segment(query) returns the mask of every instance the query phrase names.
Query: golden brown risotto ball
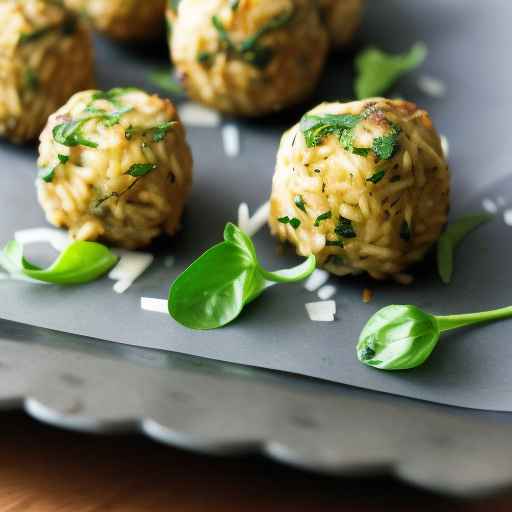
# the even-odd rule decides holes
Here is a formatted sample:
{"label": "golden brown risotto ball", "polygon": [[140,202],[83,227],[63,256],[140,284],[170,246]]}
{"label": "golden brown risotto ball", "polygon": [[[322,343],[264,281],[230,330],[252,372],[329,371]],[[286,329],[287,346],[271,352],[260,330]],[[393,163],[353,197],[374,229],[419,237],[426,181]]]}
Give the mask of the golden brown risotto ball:
{"label": "golden brown risotto ball", "polygon": [[49,118],[48,124],[41,135],[38,164],[40,172],[37,184],[39,201],[49,222],[57,226],[69,228],[72,238],[79,240],[102,240],[130,249],[141,247],[163,232],[172,235],[178,229],[182,212],[190,189],[192,176],[192,159],[184,128],[172,103],[155,95],[151,96],[141,90],[129,88],[106,91],[87,91],[76,94],[65,105]]}
{"label": "golden brown risotto ball", "polygon": [[164,26],[165,0],[63,0],[66,6],[89,19],[94,28],[108,36],[120,40],[142,40],[153,39],[164,32]]}
{"label": "golden brown risotto ball", "polygon": [[93,86],[93,56],[89,30],[70,13],[58,4],[37,0],[11,0],[0,2],[0,135],[14,142],[18,143],[36,139],[47,121],[48,116],[66,101],[75,92]]}
{"label": "golden brown risotto ball", "polygon": [[313,90],[321,74],[327,53],[328,41],[326,30],[321,23],[315,0],[181,0],[175,18],[171,7],[168,11],[169,21],[173,21],[171,43],[173,61],[181,76],[185,87],[190,97],[208,106],[226,113],[245,116],[261,116],[297,103],[306,98]]}
{"label": "golden brown risotto ball", "polygon": [[305,115],[300,123],[284,134],[278,154],[271,199],[270,227],[274,235],[295,245],[299,255],[315,254],[319,265],[338,275],[365,272],[378,279],[393,277],[402,283],[410,279],[402,273],[409,265],[419,261],[438,238],[447,220],[449,205],[450,175],[441,147],[440,139],[427,112],[418,109],[414,103],[376,98],[349,103],[324,103]]}
{"label": "golden brown risotto ball", "polygon": [[351,41],[361,22],[364,4],[364,0],[320,0],[321,16],[328,29],[332,44],[336,47],[341,47],[347,45]]}

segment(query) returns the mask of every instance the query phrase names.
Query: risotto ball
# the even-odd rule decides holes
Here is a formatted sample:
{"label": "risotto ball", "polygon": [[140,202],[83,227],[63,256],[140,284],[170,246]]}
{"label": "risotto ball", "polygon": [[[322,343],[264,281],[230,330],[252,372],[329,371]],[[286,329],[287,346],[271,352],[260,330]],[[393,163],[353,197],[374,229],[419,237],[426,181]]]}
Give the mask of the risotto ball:
{"label": "risotto ball", "polygon": [[49,222],[57,226],[69,228],[73,240],[102,240],[129,249],[145,246],[163,232],[171,235],[176,232],[191,184],[192,172],[192,156],[185,137],[185,130],[172,103],[137,89],[113,89],[109,91],[87,91],[76,94],[66,104],[50,117],[40,139],[38,164],[40,172],[37,182],[38,198]]}
{"label": "risotto ball", "polygon": [[19,143],[36,139],[46,123],[48,116],[66,101],[73,93],[93,86],[93,55],[89,31],[77,18],[57,3],[38,0],[12,0],[0,2],[0,99],[0,135],[14,142]]}
{"label": "risotto ball", "polygon": [[342,47],[348,44],[352,39],[361,22],[362,15],[364,4],[364,0],[320,0],[320,6],[322,18],[327,27],[333,47]]}
{"label": "risotto ball", "polygon": [[376,98],[349,103],[324,103],[305,115],[299,123],[283,135],[278,154],[271,199],[270,227],[279,240],[292,242],[300,255],[315,254],[320,266],[337,275],[366,272],[376,279],[394,278],[403,283],[411,278],[403,273],[408,266],[422,259],[426,252],[437,240],[447,220],[449,205],[450,175],[438,135],[427,112],[418,109],[414,103]]}
{"label": "risotto ball", "polygon": [[175,17],[172,7],[168,9],[168,18],[172,22],[171,39],[172,58],[190,97],[208,106],[230,114],[245,116],[260,116],[282,109],[305,99],[314,89],[324,66],[328,44],[327,32],[320,19],[316,3],[311,0],[204,0],[181,0]]}
{"label": "risotto ball", "polygon": [[114,39],[123,40],[143,40],[152,39],[159,35],[164,33],[165,5],[165,0],[64,0],[67,7],[89,19],[95,29]]}

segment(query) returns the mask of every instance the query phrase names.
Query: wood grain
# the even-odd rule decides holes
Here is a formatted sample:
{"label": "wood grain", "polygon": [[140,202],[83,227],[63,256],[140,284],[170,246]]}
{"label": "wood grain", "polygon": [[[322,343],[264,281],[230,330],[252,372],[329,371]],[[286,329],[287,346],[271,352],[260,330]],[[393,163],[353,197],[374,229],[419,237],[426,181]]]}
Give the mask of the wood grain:
{"label": "wood grain", "polygon": [[245,511],[249,512],[354,511],[428,511],[501,512],[512,510],[512,496],[477,502],[457,502],[444,499],[400,485],[390,479],[345,479],[323,478],[283,467],[260,458],[227,459],[199,456],[162,446],[138,436],[106,437],[70,433],[41,425],[21,414],[2,414],[0,442],[0,512],[210,512]]}

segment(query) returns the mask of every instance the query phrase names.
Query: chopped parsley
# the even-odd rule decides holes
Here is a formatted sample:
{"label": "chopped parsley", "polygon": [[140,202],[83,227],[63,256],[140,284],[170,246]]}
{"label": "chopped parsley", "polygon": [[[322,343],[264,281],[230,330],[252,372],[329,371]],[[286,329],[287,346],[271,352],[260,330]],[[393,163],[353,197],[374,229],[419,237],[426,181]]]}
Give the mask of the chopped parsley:
{"label": "chopped parsley", "polygon": [[326,220],[331,219],[332,215],[332,212],[330,211],[326,211],[328,212],[323,213],[316,218],[314,225],[316,227],[318,227],[322,221]]}
{"label": "chopped parsley", "polygon": [[92,148],[97,148],[98,144],[97,143],[85,138],[82,132],[83,125],[89,120],[96,116],[88,116],[88,117],[63,123],[55,126],[52,131],[53,137],[56,142],[64,145],[70,147],[81,145]]}
{"label": "chopped parsley", "polygon": [[305,138],[306,146],[310,148],[318,146],[327,136],[334,135],[338,137],[340,142],[344,149],[362,157],[367,157],[372,150],[379,160],[387,160],[393,157],[398,149],[398,138],[400,134],[400,129],[397,125],[392,125],[390,132],[383,136],[374,138],[371,148],[355,147],[353,142],[355,126],[367,117],[365,113],[360,115],[344,114],[337,115],[333,114],[328,114],[321,116],[306,114],[301,120],[300,126]]}
{"label": "chopped parsley", "polygon": [[[294,16],[294,11],[292,10],[276,16],[266,23],[252,35],[243,40],[239,45],[233,42],[230,35],[219,16],[213,16],[211,21],[219,36],[220,47],[220,51],[226,53],[229,57],[241,60],[259,69],[265,69],[271,61],[274,55],[273,48],[261,44],[261,38],[271,32],[279,29],[285,26],[291,22]],[[204,65],[211,65],[215,57],[214,53],[202,51],[198,53],[196,58],[198,62]],[[233,11],[237,10],[239,5],[239,1],[231,1],[231,7]]]}
{"label": "chopped parsley", "polygon": [[301,210],[306,213],[306,204],[304,201],[303,197],[300,195],[296,195],[294,198],[294,202],[297,207]]}
{"label": "chopped parsley", "polygon": [[407,221],[403,220],[401,224],[400,229],[400,238],[405,241],[410,241],[411,239],[411,230],[409,225]]}
{"label": "chopped parsley", "polygon": [[176,96],[180,96],[184,95],[184,90],[180,83],[174,78],[172,73],[172,69],[168,68],[163,68],[157,69],[149,73],[148,78],[151,83],[163,91],[171,95]]}
{"label": "chopped parsley", "polygon": [[286,216],[278,218],[278,222],[279,222],[283,224],[290,224],[294,229],[298,229],[298,228],[301,224],[300,220],[294,217],[290,219],[288,216]]}
{"label": "chopped parsley", "polygon": [[339,221],[335,229],[335,233],[343,238],[354,238],[357,236],[353,226],[352,221],[341,216],[340,215]]}
{"label": "chopped parsley", "polygon": [[381,181],[384,177],[386,173],[386,171],[385,170],[382,170],[375,172],[373,175],[366,179],[366,181],[371,182],[374,184],[376,184]]}
{"label": "chopped parsley", "polygon": [[38,177],[44,181],[48,183],[52,182],[55,175],[55,172],[59,165],[67,163],[69,160],[69,156],[60,154],[57,154],[59,162],[55,164],[39,170]]}
{"label": "chopped parsley", "polygon": [[125,173],[127,175],[138,178],[142,177],[146,175],[150,172],[157,168],[157,164],[143,163],[133,164]]}
{"label": "chopped parsley", "polygon": [[392,158],[398,149],[398,138],[401,131],[399,127],[395,125],[393,125],[390,132],[383,136],[375,138],[373,142],[372,149],[376,156],[381,160],[388,160]]}
{"label": "chopped parsley", "polygon": [[24,82],[27,89],[31,91],[36,91],[39,87],[40,83],[39,78],[37,74],[33,69],[29,68],[27,68],[24,75]]}
{"label": "chopped parsley", "polygon": [[160,124],[153,128],[153,132],[152,137],[153,142],[160,142],[165,139],[169,130],[175,125],[178,123],[175,121],[169,121]]}

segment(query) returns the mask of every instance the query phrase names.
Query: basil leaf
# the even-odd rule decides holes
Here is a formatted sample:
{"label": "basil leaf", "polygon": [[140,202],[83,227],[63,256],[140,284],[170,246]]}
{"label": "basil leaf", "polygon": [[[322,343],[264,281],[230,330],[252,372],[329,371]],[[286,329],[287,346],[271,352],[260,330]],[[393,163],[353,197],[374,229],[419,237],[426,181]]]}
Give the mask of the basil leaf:
{"label": "basil leaf", "polygon": [[427,51],[426,46],[422,43],[416,43],[408,53],[395,55],[386,53],[374,47],[368,48],[360,53],[355,60],[357,75],[355,82],[355,90],[357,99],[361,99],[384,95],[400,76],[416,68],[422,64],[427,55]]}
{"label": "basil leaf", "polygon": [[320,144],[326,136],[334,134],[341,138],[345,131],[353,128],[361,121],[362,117],[358,115],[346,114],[337,115],[331,114],[321,115],[323,116],[305,114],[300,121],[300,128],[304,135],[307,147],[311,148]]}
{"label": "basil leaf", "polygon": [[77,241],[73,242],[62,252],[54,263],[46,269],[42,269],[34,265],[25,259],[23,255],[23,246],[15,241],[11,241],[4,248],[0,262],[10,273],[18,273],[39,281],[63,285],[82,284],[95,280],[105,274],[117,263],[118,259],[106,246],[95,242]]}
{"label": "basil leaf", "polygon": [[139,164],[134,164],[124,173],[133,177],[142,177],[146,175],[150,172],[157,168],[157,164],[143,163],[137,163]]}
{"label": "basil leaf", "polygon": [[452,281],[454,253],[457,247],[468,234],[483,224],[490,221],[495,217],[491,214],[475,214],[466,216],[449,225],[440,237],[437,246],[437,263],[439,275],[443,283],[448,284]]}
{"label": "basil leaf", "polygon": [[316,261],[314,256],[310,256],[304,263],[294,268],[275,272],[268,272],[259,264],[253,242],[246,234],[233,224],[227,223],[224,233],[224,242],[216,245],[209,249],[186,269],[172,284],[169,291],[169,313],[179,323],[192,329],[212,329],[224,326],[238,317],[245,305],[258,297],[267,288],[276,283],[296,282],[305,279],[314,271]]}

